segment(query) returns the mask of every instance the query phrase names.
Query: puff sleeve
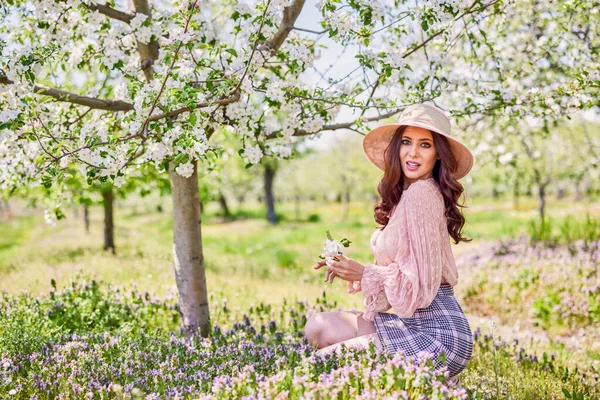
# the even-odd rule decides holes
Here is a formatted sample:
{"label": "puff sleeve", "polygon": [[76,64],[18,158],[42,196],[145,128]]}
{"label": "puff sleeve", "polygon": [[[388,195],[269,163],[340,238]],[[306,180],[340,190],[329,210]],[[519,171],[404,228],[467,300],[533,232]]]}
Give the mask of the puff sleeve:
{"label": "puff sleeve", "polygon": [[363,294],[366,310],[362,318],[373,321],[376,311],[384,311],[392,307],[397,315],[404,317],[411,317],[416,309],[429,306],[436,295],[442,280],[444,240],[448,239],[443,197],[434,183],[422,180],[413,183],[403,192],[401,200],[402,224],[406,225],[407,239],[398,233],[398,240],[408,240],[408,254],[401,256],[397,253],[395,261],[386,266],[366,264],[360,284]]}

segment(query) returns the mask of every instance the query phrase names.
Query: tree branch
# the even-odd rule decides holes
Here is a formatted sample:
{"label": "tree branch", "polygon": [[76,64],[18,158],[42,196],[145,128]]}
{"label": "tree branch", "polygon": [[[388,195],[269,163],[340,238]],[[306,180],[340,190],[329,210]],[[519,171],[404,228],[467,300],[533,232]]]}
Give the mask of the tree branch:
{"label": "tree branch", "polygon": [[[351,127],[356,124],[356,120],[348,122],[328,125],[324,125],[318,132],[308,132],[301,129],[297,129],[294,133],[293,136],[297,137],[309,135],[324,131],[332,131],[342,129],[347,129]],[[402,109],[395,109],[387,113],[372,117],[366,118],[361,118],[365,122],[371,122],[380,120],[391,117],[402,111],[403,111],[403,107]],[[280,131],[276,131],[271,133],[266,136],[266,140],[275,139]]]}
{"label": "tree branch", "polygon": [[[134,110],[133,105],[124,101],[118,100],[106,100],[79,95],[59,89],[51,88],[36,84],[33,89],[35,93],[55,98],[57,100],[85,106],[91,109],[98,109],[110,111],[129,111]],[[188,106],[161,114],[149,117],[149,121],[156,121],[166,118],[174,118],[183,113],[196,109],[208,107],[215,105],[226,105],[238,101],[242,94],[238,91],[230,97],[210,102],[204,102],[192,106]],[[0,73],[0,83],[7,84],[14,83],[4,75]],[[82,119],[80,117],[77,121]]]}
{"label": "tree branch", "polygon": [[264,49],[261,45],[260,51],[266,50],[275,53],[284,42],[290,32],[294,29],[294,25],[303,7],[305,0],[294,0],[292,5],[284,8],[283,15],[278,31],[275,34],[264,46]]}
{"label": "tree branch", "polygon": [[[138,52],[140,55],[141,67],[148,83],[152,80],[154,72],[152,66],[159,56],[159,45],[156,39],[155,39],[146,44],[137,41]],[[148,3],[148,0],[133,0],[132,2],[136,13],[144,13],[149,18],[146,20],[152,20],[152,16],[151,9]]]}
{"label": "tree branch", "polygon": [[106,5],[94,3],[90,3],[87,7],[91,10],[96,11],[109,17],[118,20],[122,21],[129,24],[131,20],[135,17],[135,14],[132,14],[116,10]]}
{"label": "tree branch", "polygon": [[[470,8],[458,16],[454,18],[453,22],[455,22],[467,15],[469,15],[477,12],[482,11],[487,8],[498,2],[500,0],[495,0],[476,9],[471,9],[477,4],[477,0],[469,7]],[[433,39],[449,29],[448,27],[441,29],[437,32],[428,37],[427,39],[415,47],[406,52],[402,57],[405,58],[409,56],[424,46]]]}
{"label": "tree branch", "polygon": [[254,40],[252,51],[249,58],[245,69],[240,80],[236,86],[233,92],[238,92],[251,66],[253,57],[256,51],[258,42],[260,38],[262,29],[263,29],[266,14],[268,10],[270,4],[270,0],[268,0],[263,13],[261,23],[257,32],[255,42]]}
{"label": "tree branch", "polygon": [[[419,44],[415,47],[408,50],[403,54],[402,53],[402,58],[406,58],[420,49],[426,46],[429,42],[449,29],[449,27],[441,29],[430,36],[425,40]],[[478,8],[474,9],[473,8],[479,1],[475,1],[468,9],[458,16],[454,18],[454,22],[455,22],[467,15],[482,11],[487,8],[498,2],[500,0],[494,0],[489,3]],[[376,91],[381,83],[382,75],[381,73],[377,78],[377,80],[374,85],[365,106],[369,104],[373,99]],[[364,108],[361,116],[366,112],[367,108]]]}
{"label": "tree branch", "polygon": [[311,33],[319,35],[329,32],[328,31],[327,29],[320,31],[315,31],[313,30],[296,27],[292,27],[292,30],[294,30]]}
{"label": "tree branch", "polygon": [[0,84],[13,84],[14,82],[7,77],[1,70],[0,72]]}
{"label": "tree branch", "polygon": [[379,75],[374,85],[373,86],[372,90],[366,103],[365,102],[365,107],[362,112],[361,114],[361,118],[364,115],[367,110],[367,108],[366,106],[368,106],[374,95],[382,80],[382,75]]}
{"label": "tree branch", "polygon": [[98,109],[110,111],[129,111],[134,109],[132,104],[119,100],[105,100],[86,96],[82,96],[56,88],[50,88],[37,84],[33,88],[34,93],[45,95],[59,100],[89,107],[94,109]]}
{"label": "tree branch", "polygon": [[[59,89],[51,88],[38,84],[34,84],[33,89],[34,93],[49,96],[61,101],[86,106],[92,109],[98,109],[110,111],[129,111],[134,109],[133,105],[120,100],[105,100],[92,97],[83,96],[79,95]],[[8,78],[5,74],[0,71],[0,84],[13,84],[14,82]]]}
{"label": "tree branch", "polygon": [[153,116],[148,119],[148,121],[156,121],[165,118],[174,118],[183,113],[191,111],[195,109],[203,108],[212,106],[217,105],[225,105],[236,102],[240,99],[241,94],[238,90],[232,97],[226,98],[212,102],[199,103],[193,106],[188,106],[175,110],[165,113]]}
{"label": "tree branch", "polygon": [[[347,103],[345,102],[330,100],[326,98],[320,98],[308,96],[300,95],[293,94],[285,91],[285,96],[289,98],[296,98],[306,100],[310,100],[318,102],[340,106],[346,106],[350,108],[359,108],[364,110],[369,108],[367,105]],[[382,109],[389,109],[389,106],[379,106],[375,105],[370,108]],[[255,87],[253,87],[255,91],[259,92],[266,93],[266,90]],[[357,94],[357,96],[363,92],[364,90]]]}

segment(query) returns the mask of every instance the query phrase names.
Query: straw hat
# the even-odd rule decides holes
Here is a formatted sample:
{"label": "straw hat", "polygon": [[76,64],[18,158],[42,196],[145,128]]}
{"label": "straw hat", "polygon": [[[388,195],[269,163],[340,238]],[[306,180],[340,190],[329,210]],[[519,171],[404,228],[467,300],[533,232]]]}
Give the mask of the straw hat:
{"label": "straw hat", "polygon": [[426,104],[416,104],[408,107],[403,111],[396,123],[378,127],[369,132],[363,139],[363,149],[370,161],[377,166],[380,170],[385,170],[384,152],[390,143],[394,134],[399,127],[404,125],[419,127],[433,131],[447,138],[451,146],[451,150],[457,161],[458,165],[457,169],[454,173],[455,178],[459,179],[468,174],[472,167],[473,163],[473,156],[470,150],[461,142],[457,139],[451,136],[451,126],[449,120],[443,111],[434,106]]}

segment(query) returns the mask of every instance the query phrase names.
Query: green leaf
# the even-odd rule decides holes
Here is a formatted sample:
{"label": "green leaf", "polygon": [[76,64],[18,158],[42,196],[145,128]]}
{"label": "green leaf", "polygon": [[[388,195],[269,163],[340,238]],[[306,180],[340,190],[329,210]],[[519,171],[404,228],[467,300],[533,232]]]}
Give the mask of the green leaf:
{"label": "green leaf", "polygon": [[185,154],[181,153],[180,153],[176,155],[173,161],[174,161],[175,164],[178,164],[185,156]]}
{"label": "green leaf", "polygon": [[57,207],[57,208],[54,209],[54,212],[57,218],[57,220],[60,220],[66,218],[65,214],[63,213],[61,209]]}
{"label": "green leaf", "polygon": [[52,178],[50,175],[46,175],[42,177],[42,185],[45,187],[43,188],[49,189],[52,185]]}

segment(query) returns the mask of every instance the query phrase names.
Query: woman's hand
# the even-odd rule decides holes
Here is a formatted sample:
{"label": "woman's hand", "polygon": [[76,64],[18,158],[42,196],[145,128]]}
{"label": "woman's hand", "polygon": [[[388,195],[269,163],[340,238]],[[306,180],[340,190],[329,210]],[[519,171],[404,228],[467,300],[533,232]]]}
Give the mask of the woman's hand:
{"label": "woman's hand", "polygon": [[331,259],[320,261],[315,269],[319,268],[325,264],[329,267],[326,278],[326,281],[331,278],[331,283],[336,276],[346,281],[360,281],[362,278],[364,266],[355,260],[351,258],[342,255],[336,257],[340,260],[338,261]]}
{"label": "woman's hand", "polygon": [[[328,269],[326,273],[325,282],[328,282],[332,283],[336,275],[335,274],[331,268],[328,268]],[[317,270],[326,265],[326,260],[323,260],[318,262],[314,269]]]}

